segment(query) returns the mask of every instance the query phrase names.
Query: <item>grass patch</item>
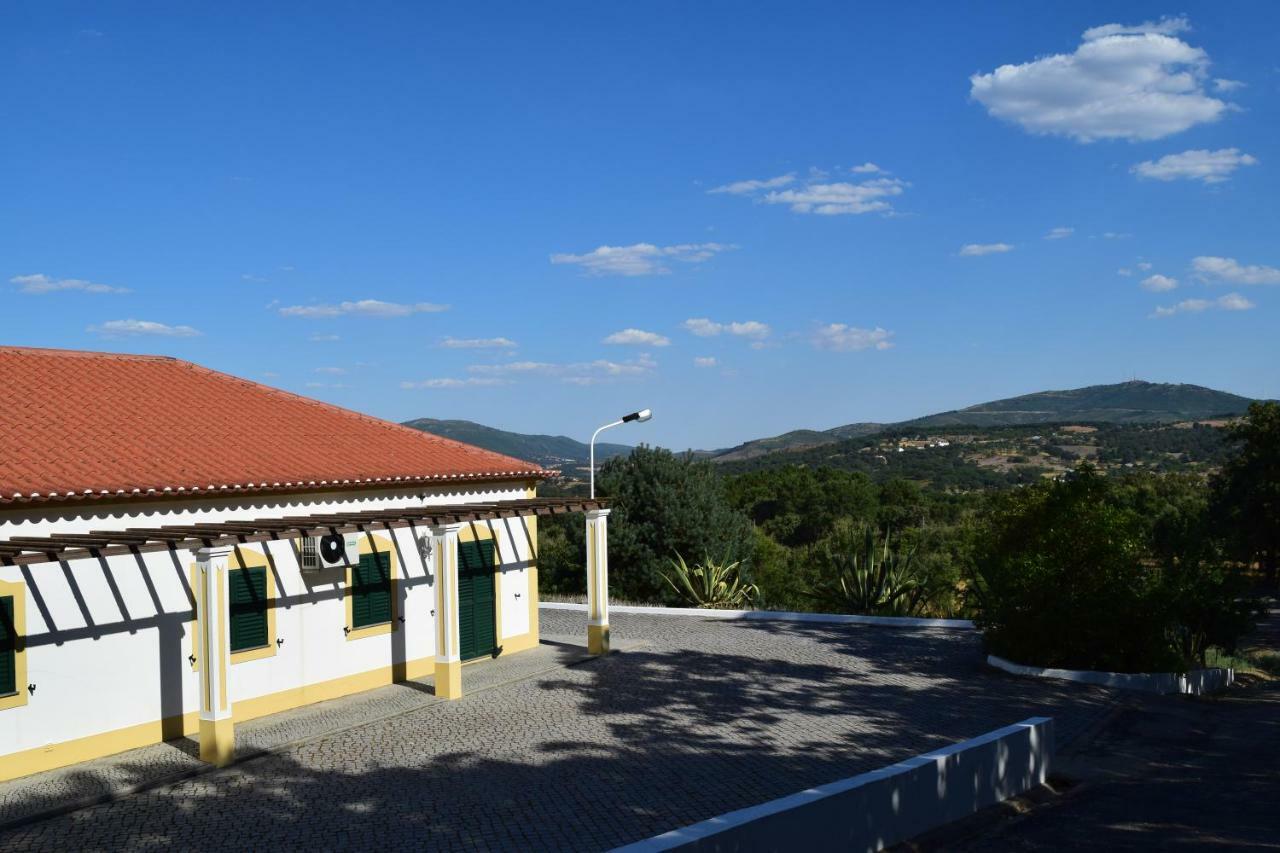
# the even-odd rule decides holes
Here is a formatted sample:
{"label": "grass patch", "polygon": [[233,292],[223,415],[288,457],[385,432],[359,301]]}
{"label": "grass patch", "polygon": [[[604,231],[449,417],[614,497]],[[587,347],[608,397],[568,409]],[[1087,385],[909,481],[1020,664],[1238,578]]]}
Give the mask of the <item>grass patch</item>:
{"label": "grass patch", "polygon": [[1206,654],[1206,666],[1236,669],[1237,674],[1246,673],[1268,679],[1280,678],[1280,652],[1258,649],[1245,650],[1233,655],[1212,647]]}

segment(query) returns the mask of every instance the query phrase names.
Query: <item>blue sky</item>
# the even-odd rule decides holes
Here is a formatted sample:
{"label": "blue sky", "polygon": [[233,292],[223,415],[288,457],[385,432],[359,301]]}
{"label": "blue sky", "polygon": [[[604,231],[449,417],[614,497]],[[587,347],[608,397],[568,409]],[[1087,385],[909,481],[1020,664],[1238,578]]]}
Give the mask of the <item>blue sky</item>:
{"label": "blue sky", "polygon": [[1277,208],[1280,5],[1216,4],[973,4],[669,3],[647,4],[76,4],[6,3],[0,22],[0,305],[5,343],[169,354],[391,419],[462,417],[517,431],[589,436],[596,424],[647,405],[655,420],[610,437],[682,448],[722,446],[795,428],[900,419],[1014,394],[1138,378],[1196,383],[1255,396],[1280,397],[1280,249]]}

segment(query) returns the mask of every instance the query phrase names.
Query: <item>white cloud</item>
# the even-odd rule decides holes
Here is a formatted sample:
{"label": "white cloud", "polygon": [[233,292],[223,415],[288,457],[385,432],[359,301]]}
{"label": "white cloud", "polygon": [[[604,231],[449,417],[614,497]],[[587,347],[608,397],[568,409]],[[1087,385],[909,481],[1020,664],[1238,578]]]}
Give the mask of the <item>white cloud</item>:
{"label": "white cloud", "polygon": [[514,341],[505,337],[462,339],[447,337],[439,345],[444,348],[463,349],[518,349],[518,344]]}
{"label": "white cloud", "polygon": [[556,363],[525,361],[491,365],[470,365],[467,372],[484,377],[505,377],[519,375],[555,378],[568,384],[587,385],[600,384],[622,378],[638,378],[652,373],[658,365],[648,354],[643,353],[631,360],[619,362],[602,359],[586,362]]}
{"label": "white cloud", "polygon": [[718,362],[716,358],[707,356],[709,357],[695,357],[693,360],[694,365],[699,368],[709,368],[717,366]]}
{"label": "white cloud", "polygon": [[402,389],[456,389],[468,387],[493,387],[511,384],[509,380],[491,377],[469,377],[464,379],[454,378],[436,378],[418,381],[404,381],[399,384]]}
{"label": "white cloud", "polygon": [[[765,180],[744,180],[718,187],[708,192],[752,197],[759,204],[786,204],[793,212],[822,215],[844,215],[876,212],[891,213],[892,209],[891,199],[902,194],[909,184],[896,178],[880,177],[858,182],[829,182],[829,172],[811,167],[807,176],[797,182],[794,173]],[[887,174],[874,163],[868,162],[849,170],[855,174]]]}
{"label": "white cloud", "polygon": [[1224,78],[1216,78],[1212,81],[1215,91],[1226,93],[1238,90],[1245,87],[1247,84],[1241,81]]}
{"label": "white cloud", "polygon": [[893,344],[889,339],[894,333],[879,327],[868,329],[850,326],[840,323],[834,323],[819,327],[810,340],[815,348],[834,351],[859,351],[871,348],[878,350],[888,350]]}
{"label": "white cloud", "polygon": [[1212,309],[1232,311],[1240,311],[1249,310],[1255,307],[1254,303],[1237,293],[1229,293],[1215,300],[1197,299],[1184,300],[1174,305],[1157,307],[1151,317],[1161,318],[1186,313],[1199,313]]}
{"label": "white cloud", "polygon": [[705,262],[719,253],[737,248],[734,244],[711,243],[684,244],[662,247],[645,243],[639,243],[628,246],[601,246],[585,254],[556,253],[550,256],[551,264],[568,264],[580,266],[587,275],[598,276],[608,275],[643,276],[669,273],[671,269],[665,265],[668,260],[690,263]]}
{"label": "white cloud", "polygon": [[1185,18],[1167,18],[1134,26],[1108,24],[1087,30],[1074,53],[1049,55],[1019,65],[1002,65],[990,73],[971,75],[971,96],[985,107],[992,116],[1019,124],[1030,133],[1061,135],[1086,143],[1101,139],[1154,140],[1179,132],[1198,124],[1217,120],[1231,106],[1205,92],[1209,59],[1204,50],[1191,46],[1175,36],[1190,29]]}
{"label": "white cloud", "polygon": [[1142,178],[1154,179],[1167,182],[1181,179],[1201,181],[1205,183],[1218,183],[1228,180],[1233,172],[1241,166],[1252,166],[1258,163],[1257,159],[1234,148],[1211,151],[1204,149],[1189,150],[1178,154],[1167,155],[1157,160],[1140,162],[1132,167],[1130,171]]}
{"label": "white cloud", "polygon": [[346,368],[338,367],[316,367],[313,372],[320,374],[335,375],[346,375],[350,372]]}
{"label": "white cloud", "polygon": [[759,342],[769,337],[772,329],[766,324],[758,321],[731,322],[727,323],[714,322],[706,318],[687,319],[683,325],[686,330],[699,337],[711,337],[726,334],[751,339]]}
{"label": "white cloud", "polygon": [[336,334],[313,334],[307,339],[312,342],[335,342],[341,340],[340,336]]}
{"label": "white cloud", "polygon": [[708,191],[709,194],[749,195],[763,189],[774,189],[789,185],[795,180],[795,173],[790,173],[769,179],[743,180],[716,187]]}
{"label": "white cloud", "polygon": [[157,322],[132,319],[108,321],[94,326],[87,327],[87,331],[106,337],[119,337],[149,335],[173,337],[193,337],[203,334],[193,327],[185,325],[169,325]]}
{"label": "white cloud", "polygon": [[1116,273],[1121,276],[1129,277],[1133,275],[1133,270],[1128,268],[1119,268]]}
{"label": "white cloud", "polygon": [[1141,261],[1136,263],[1137,268],[1143,271],[1147,271],[1151,269],[1153,265],[1149,262],[1143,262]]}
{"label": "white cloud", "polygon": [[633,328],[629,328],[614,333],[604,338],[602,343],[620,345],[643,345],[659,347],[664,347],[670,345],[670,340],[666,337],[657,333],[645,331]]}
{"label": "white cloud", "polygon": [[1006,253],[1014,250],[1014,246],[1010,244],[999,242],[1000,243],[982,244],[964,244],[959,251],[960,257],[971,257],[982,256],[990,254]]}
{"label": "white cloud", "polygon": [[859,183],[840,182],[830,183],[810,183],[799,189],[777,190],[765,194],[759,201],[768,204],[787,204],[793,212],[829,215],[863,214],[873,212],[887,212],[893,209],[889,199],[901,195],[909,184],[896,178],[878,178]]}
{"label": "white cloud", "polygon": [[1075,229],[1071,227],[1055,227],[1044,235],[1044,239],[1049,240],[1056,240],[1068,238],[1073,234]]}
{"label": "white cloud", "polygon": [[1143,280],[1140,284],[1142,288],[1150,292],[1166,292],[1177,288],[1178,284],[1177,279],[1159,274],[1154,274]]}
{"label": "white cloud", "polygon": [[352,315],[385,318],[406,316],[418,313],[440,312],[447,310],[449,306],[423,302],[410,304],[391,303],[372,299],[364,299],[356,301],[346,301],[335,304],[298,305],[279,308],[279,313],[283,316],[300,317],[310,319],[324,319]]}
{"label": "white cloud", "polygon": [[1246,285],[1273,285],[1280,284],[1280,268],[1258,265],[1242,265],[1233,258],[1206,256],[1197,256],[1192,261],[1192,267],[1202,280],[1221,281]]}
{"label": "white cloud", "polygon": [[44,274],[17,275],[10,279],[10,283],[17,285],[22,293],[33,294],[44,294],[57,291],[78,291],[101,294],[123,294],[132,292],[127,288],[113,286],[77,279],[54,279]]}
{"label": "white cloud", "polygon": [[345,389],[351,386],[344,383],[328,383],[316,381],[305,382],[305,387],[311,389]]}

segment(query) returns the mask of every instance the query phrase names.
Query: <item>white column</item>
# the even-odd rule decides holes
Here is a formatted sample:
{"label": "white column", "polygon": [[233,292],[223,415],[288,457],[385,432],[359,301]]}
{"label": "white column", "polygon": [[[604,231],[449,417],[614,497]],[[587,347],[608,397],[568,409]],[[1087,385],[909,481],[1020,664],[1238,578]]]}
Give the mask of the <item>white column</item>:
{"label": "white column", "polygon": [[458,578],[458,535],[464,524],[449,524],[430,528],[435,579],[436,626],[435,693],[441,698],[456,699],[462,696],[459,631]]}
{"label": "white column", "polygon": [[608,603],[608,574],[607,519],[610,509],[596,509],[586,511],[586,542],[588,602],[588,649],[591,654],[607,654],[610,647]]}
{"label": "white column", "polygon": [[234,727],[229,689],[229,673],[228,562],[234,547],[225,546],[213,548],[203,548],[196,551],[197,567],[196,577],[197,621],[199,636],[200,705],[199,734],[201,759],[219,766],[229,764],[234,756]]}

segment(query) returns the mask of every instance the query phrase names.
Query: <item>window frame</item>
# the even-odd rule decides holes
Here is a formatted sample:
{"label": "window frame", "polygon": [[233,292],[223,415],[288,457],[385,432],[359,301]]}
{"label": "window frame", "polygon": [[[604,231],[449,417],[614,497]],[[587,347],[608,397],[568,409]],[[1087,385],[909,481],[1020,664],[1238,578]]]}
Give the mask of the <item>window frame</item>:
{"label": "window frame", "polygon": [[386,538],[366,532],[360,539],[359,558],[376,555],[383,556],[388,560],[389,574],[390,617],[388,621],[357,627],[354,622],[355,580],[354,575],[355,565],[345,566],[345,595],[346,618],[345,631],[347,640],[351,641],[373,636],[389,634],[398,629],[400,614],[399,589],[399,568],[394,544]]}
{"label": "window frame", "polygon": [[[227,595],[228,609],[227,617],[228,623],[227,644],[231,665],[258,660],[275,656],[278,650],[276,616],[276,605],[277,589],[270,559],[265,552],[237,545],[230,556],[227,569],[229,586],[231,572],[249,568],[264,568],[266,577],[267,645],[236,652],[230,652],[230,590]],[[198,565],[193,562],[190,566],[190,588],[192,596],[191,641],[191,654],[194,659],[191,663],[191,670],[197,672],[201,670],[202,652],[198,611],[193,600],[198,593],[200,580]]]}
{"label": "window frame", "polygon": [[26,588],[24,583],[0,581],[0,598],[12,598],[13,616],[13,627],[15,638],[13,653],[14,659],[14,693],[0,695],[0,711],[24,706],[28,703],[27,674]]}

